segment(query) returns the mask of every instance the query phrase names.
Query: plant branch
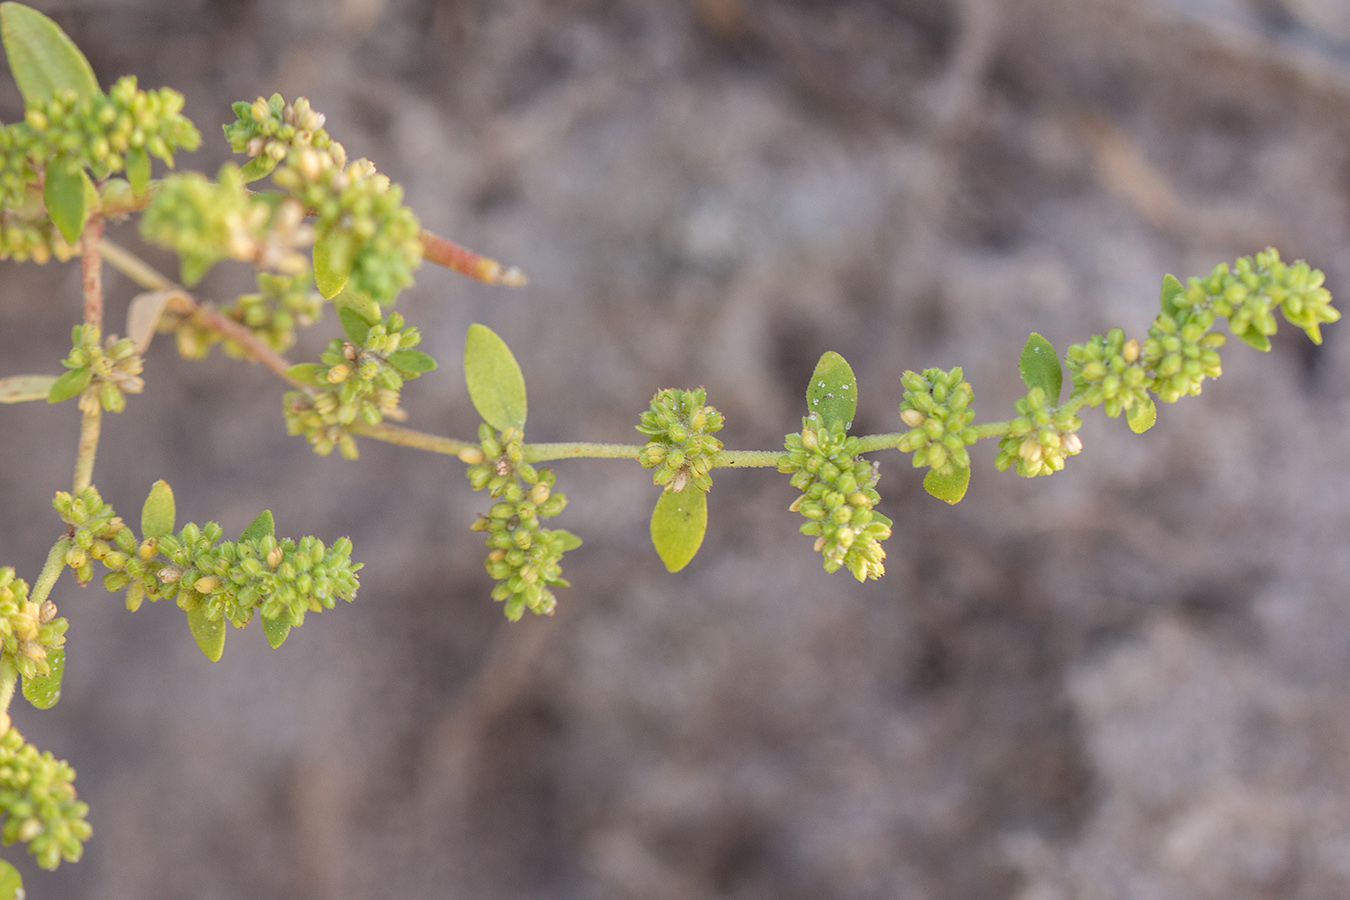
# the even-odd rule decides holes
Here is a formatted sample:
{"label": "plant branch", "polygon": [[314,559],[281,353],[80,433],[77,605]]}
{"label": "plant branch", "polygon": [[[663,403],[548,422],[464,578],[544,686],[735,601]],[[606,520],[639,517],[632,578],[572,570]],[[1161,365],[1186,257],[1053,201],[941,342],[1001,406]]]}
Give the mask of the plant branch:
{"label": "plant branch", "polygon": [[398,445],[454,456],[466,449],[479,447],[478,443],[438,436],[417,430],[384,422],[372,425],[360,421],[349,426],[348,430],[353,434]]}
{"label": "plant branch", "polygon": [[423,229],[419,236],[422,248],[423,259],[488,284],[518,287],[527,284],[528,279],[520,269],[514,266],[504,266],[499,262]]}
{"label": "plant branch", "polygon": [[81,245],[81,273],[84,304],[84,323],[102,330],[103,297],[101,270],[101,246],[104,230],[104,219],[96,212],[88,221],[83,231]]}
{"label": "plant branch", "polygon": [[[92,484],[92,473],[101,430],[102,407],[97,394],[90,396],[86,394],[81,397],[82,412],[81,427],[76,460],[72,493],[77,496]],[[85,402],[87,397],[91,402]]]}

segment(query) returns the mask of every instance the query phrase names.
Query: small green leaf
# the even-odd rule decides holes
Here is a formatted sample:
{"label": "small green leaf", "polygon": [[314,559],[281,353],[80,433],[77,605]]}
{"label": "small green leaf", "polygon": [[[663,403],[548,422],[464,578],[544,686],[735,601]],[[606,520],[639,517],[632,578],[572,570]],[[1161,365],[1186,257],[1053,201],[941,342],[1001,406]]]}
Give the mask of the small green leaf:
{"label": "small green leaf", "polygon": [[1057,403],[1062,385],[1062,368],[1058,355],[1049,341],[1037,333],[1032,333],[1028,338],[1019,358],[1019,372],[1025,384],[1030,388],[1040,387],[1044,390],[1050,403]]}
{"label": "small green leaf", "polygon": [[303,383],[317,387],[331,387],[326,377],[327,367],[318,363],[301,363],[289,367],[286,372],[287,377]]}
{"label": "small green leaf", "polygon": [[366,294],[359,292],[351,292],[343,291],[332,298],[334,305],[340,314],[345,309],[354,313],[369,325],[375,324],[381,321],[383,316],[380,306]]}
{"label": "small green leaf", "polygon": [[199,647],[207,658],[213,662],[218,662],[223,653],[223,648],[226,632],[226,623],[223,617],[212,620],[207,617],[204,604],[200,595],[194,594],[184,605],[190,630]]}
{"label": "small green leaf", "polygon": [[1175,301],[1185,290],[1181,282],[1174,275],[1166,274],[1163,280],[1160,295],[1160,303],[1162,311],[1169,316],[1176,318],[1178,310]]}
{"label": "small green leaf", "polygon": [[141,529],[143,539],[158,538],[171,534],[174,530],[176,514],[175,499],[170,485],[165,480],[158,480],[153,484],[142,510]]}
{"label": "small green leaf", "polygon": [[1141,434],[1145,432],[1155,424],[1157,416],[1156,404],[1151,397],[1145,397],[1143,403],[1135,403],[1126,415],[1128,425],[1134,433]]}
{"label": "small green leaf", "polygon": [[36,10],[16,2],[0,3],[0,32],[13,76],[27,106],[46,100],[62,89],[72,89],[79,98],[90,98],[100,93],[98,82],[87,59],[75,44],[54,21]]}
{"label": "small green leaf", "polygon": [[144,585],[141,581],[135,580],[129,586],[125,598],[125,603],[126,609],[130,612],[134,612],[140,608],[145,597]]}
{"label": "small green leaf", "polygon": [[0,859],[0,900],[24,900],[25,894],[20,873],[13,865]]}
{"label": "small green leaf", "polygon": [[271,510],[264,510],[247,526],[241,534],[239,540],[241,542],[256,540],[266,537],[275,536],[275,526]]}
{"label": "small green leaf", "polygon": [[519,366],[507,345],[494,331],[480,324],[472,324],[467,332],[464,366],[466,382],[471,401],[483,420],[500,432],[508,428],[523,428],[527,413],[527,402],[524,378]]}
{"label": "small green leaf", "polygon": [[1238,337],[1243,341],[1256,349],[1267,353],[1271,348],[1269,337],[1258,330],[1253,326]]}
{"label": "small green leaf", "polygon": [[0,403],[8,404],[38,400],[48,397],[58,377],[49,375],[27,375],[0,378]]}
{"label": "small green leaf", "polygon": [[264,153],[250,159],[240,167],[239,172],[244,183],[250,183],[267,176],[276,168],[279,161],[268,154]]}
{"label": "small green leaf", "polygon": [[655,506],[651,521],[651,536],[655,549],[669,571],[676,572],[684,568],[695,556],[703,540],[707,523],[706,493],[691,488],[679,492],[663,491]]}
{"label": "small green leaf", "polygon": [[51,671],[46,675],[40,675],[24,679],[22,690],[24,697],[37,709],[48,709],[54,706],[59,699],[64,668],[64,648],[48,648],[46,652]]}
{"label": "small green leaf", "polygon": [[373,323],[367,320],[362,314],[351,308],[345,307],[338,307],[338,314],[340,323],[347,338],[350,342],[359,345],[364,344]]}
{"label": "small green leaf", "polygon": [[435,359],[426,353],[413,349],[395,351],[386,357],[386,361],[401,373],[415,375],[434,370],[438,365]]}
{"label": "small green leaf", "polygon": [[48,403],[57,403],[79,395],[88,385],[91,379],[91,374],[88,368],[80,367],[66,372],[55,379],[47,395]]}
{"label": "small green leaf", "polygon": [[582,545],[582,539],[571,532],[564,529],[555,529],[552,533],[561,538],[562,542],[561,547],[564,552],[570,551],[576,549]]}
{"label": "small green leaf", "polygon": [[78,162],[65,157],[57,157],[49,162],[45,170],[43,195],[48,213],[67,243],[74,245],[78,242],[86,221],[88,210],[88,189],[91,185],[88,176]]}
{"label": "small green leaf", "polygon": [[151,175],[151,165],[149,156],[143,147],[131,147],[126,151],[125,158],[126,176],[133,193],[138,196],[143,195],[148,186]]}
{"label": "small green leaf", "polygon": [[348,281],[353,260],[351,249],[351,234],[337,229],[333,229],[315,239],[313,250],[313,262],[315,285],[320,294],[326,299],[332,299],[341,291]]}
{"label": "small green leaf", "polygon": [[931,495],[950,504],[955,504],[963,498],[969,484],[971,472],[970,467],[966,466],[945,474],[933,469],[929,470],[924,479],[923,486]]}
{"label": "small green leaf", "polygon": [[833,351],[827,351],[819,360],[807,389],[807,399],[808,409],[811,414],[818,416],[823,425],[828,427],[841,422],[846,429],[851,427],[856,411],[858,394],[856,378],[852,369],[841,355]]}
{"label": "small green leaf", "polygon": [[262,626],[270,646],[275,650],[283,643],[292,627],[289,617],[281,616],[270,619],[262,616]]}

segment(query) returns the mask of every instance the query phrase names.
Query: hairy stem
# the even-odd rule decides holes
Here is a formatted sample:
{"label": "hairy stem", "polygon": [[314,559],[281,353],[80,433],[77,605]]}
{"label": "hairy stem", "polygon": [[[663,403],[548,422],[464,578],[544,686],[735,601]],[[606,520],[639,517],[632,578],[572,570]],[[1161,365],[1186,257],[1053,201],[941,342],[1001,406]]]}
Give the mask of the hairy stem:
{"label": "hairy stem", "polygon": [[81,246],[81,270],[83,297],[84,297],[83,316],[85,324],[102,330],[103,296],[101,273],[102,267],[101,245],[104,231],[104,219],[98,214],[94,214],[87,222],[82,235]]}
{"label": "hairy stem", "polygon": [[456,455],[464,449],[479,447],[478,443],[438,436],[417,430],[383,422],[375,425],[370,425],[363,422],[357,422],[349,426],[349,431],[353,434],[378,440],[393,444],[449,455]]}
{"label": "hairy stem", "polygon": [[78,495],[92,484],[92,473],[101,430],[102,407],[95,396],[93,402],[84,404],[86,408],[82,411],[81,426],[74,475],[73,494]]}
{"label": "hairy stem", "polygon": [[147,290],[170,290],[178,287],[172,281],[135,255],[123,248],[105,239],[102,243],[102,255],[107,262],[129,279]]}
{"label": "hairy stem", "polygon": [[47,599],[52,589],[65,567],[65,555],[71,544],[71,539],[66,536],[57,541],[49,553],[42,569],[29,594],[30,601],[40,604]]}

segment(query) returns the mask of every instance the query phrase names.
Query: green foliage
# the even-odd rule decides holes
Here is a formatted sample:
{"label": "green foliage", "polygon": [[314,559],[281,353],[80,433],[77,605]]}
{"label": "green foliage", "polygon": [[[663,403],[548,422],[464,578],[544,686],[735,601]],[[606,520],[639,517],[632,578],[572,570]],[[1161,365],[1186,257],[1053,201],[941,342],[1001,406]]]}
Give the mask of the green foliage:
{"label": "green foliage", "polygon": [[[155,179],[151,156],[172,167],[176,151],[196,149],[201,134],[181,113],[184,98],[172,90],[143,91],[127,76],[102,93],[85,58],[50,19],[17,3],[2,3],[0,30],[25,107],[23,120],[0,128],[0,257],[43,262],[83,253],[91,271],[106,259],[146,290],[130,304],[125,338],[104,337],[101,279],[83,277],[82,316],[60,374],[0,376],[0,403],[77,400],[80,434],[73,488],[53,500],[62,528],[32,589],[7,566],[0,573],[0,839],[25,842],[43,867],[78,858],[89,830],[67,766],[28,746],[10,723],[7,710],[18,683],[31,704],[45,709],[59,700],[67,625],[47,596],[67,568],[82,586],[100,569],[105,590],[124,593],[128,610],[167,597],[183,609],[192,636],[209,660],[220,659],[227,630],[258,618],[268,644],[279,647],[307,615],[355,598],[358,569],[348,539],[277,538],[272,513],[264,511],[232,542],[217,523],[177,525],[173,490],[158,480],[142,505],[138,535],[98,494],[92,471],[102,415],[119,413],[142,387],[142,355],[156,331],[172,332],[180,355],[197,359],[219,344],[227,354],[262,363],[288,383],[282,410],[289,433],[305,437],[316,453],[358,457],[357,438],[382,440],[453,456],[466,465],[469,484],[492,500],[471,528],[484,533],[492,594],[510,620],[555,610],[563,554],[582,543],[572,532],[543,526],[567,504],[546,461],[576,457],[635,459],[662,489],[651,518],[651,540],[672,573],[690,565],[703,541],[714,468],[775,467],[801,492],[792,505],[828,572],[845,569],[861,582],[880,577],[892,521],[878,510],[879,465],[865,454],[897,450],[910,455],[928,493],[950,504],[963,499],[971,480],[970,444],[989,437],[998,442],[995,466],[1026,476],[1051,474],[1082,449],[1080,412],[1096,406],[1140,433],[1155,425],[1158,401],[1172,403],[1221,373],[1219,321],[1253,348],[1268,350],[1280,314],[1317,344],[1323,325],[1339,320],[1321,272],[1269,249],[1185,282],[1164,276],[1156,318],[1140,338],[1116,327],[1071,346],[1062,359],[1047,338],[1031,333],[1016,359],[1026,391],[1007,420],[975,421],[972,387],[960,367],[903,372],[898,433],[849,435],[860,402],[855,372],[838,352],[823,353],[806,388],[806,417],[780,450],[727,450],[717,435],[726,422],[702,388],[659,390],[637,420],[643,444],[526,444],[527,394],[521,367],[503,339],[482,324],[468,327],[464,350],[464,382],[481,423],[473,441],[440,436],[403,427],[402,385],[437,368],[417,328],[386,311],[425,258],[494,284],[523,284],[522,273],[422,231],[401,190],[364,158],[351,161],[307,100],[273,96],[235,103],[223,136],[247,161],[222,166],[213,178],[191,171]],[[141,237],[174,253],[188,286],[227,260],[251,267],[258,288],[217,309],[102,237],[105,220],[139,212]],[[318,323],[331,302],[340,329],[316,360],[288,361],[298,328]],[[13,868],[0,861],[0,900],[17,891]]]}
{"label": "green foliage", "polygon": [[680,491],[664,490],[659,497],[653,512],[650,525],[651,539],[658,554],[669,572],[679,572],[694,558],[703,541],[707,524],[707,494],[699,490]]}
{"label": "green foliage", "polygon": [[832,427],[836,424],[842,424],[845,430],[851,427],[857,406],[858,398],[857,381],[852,369],[841,355],[833,351],[828,351],[820,358],[808,384],[807,395],[807,406],[811,413],[819,418],[824,427]]}
{"label": "green foliage", "polygon": [[504,341],[492,330],[480,324],[473,324],[468,330],[465,347],[464,370],[467,387],[471,401],[483,420],[497,430],[520,429],[524,427],[527,414],[527,402],[524,378],[516,359]]}

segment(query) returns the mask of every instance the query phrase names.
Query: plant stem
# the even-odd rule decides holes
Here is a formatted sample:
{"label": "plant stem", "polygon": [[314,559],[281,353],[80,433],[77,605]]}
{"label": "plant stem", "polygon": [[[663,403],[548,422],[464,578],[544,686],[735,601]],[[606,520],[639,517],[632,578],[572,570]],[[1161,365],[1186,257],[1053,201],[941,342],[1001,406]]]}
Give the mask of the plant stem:
{"label": "plant stem", "polygon": [[92,473],[100,435],[102,407],[96,396],[82,413],[80,434],[74,476],[73,494],[77,496],[92,484]]}
{"label": "plant stem", "polygon": [[422,247],[423,259],[488,284],[518,287],[527,284],[527,278],[521,270],[513,266],[504,266],[495,260],[485,256],[423,229],[419,235]]}
{"label": "plant stem", "polygon": [[81,248],[81,272],[84,301],[84,323],[99,329],[100,333],[102,328],[103,296],[101,273],[102,265],[101,244],[104,231],[104,220],[97,212],[87,222],[82,235]]}
{"label": "plant stem", "polygon": [[71,544],[71,539],[63,536],[51,549],[42,569],[29,594],[30,601],[40,604],[46,600],[64,568],[65,564],[65,555]]}
{"label": "plant stem", "polygon": [[524,457],[526,462],[532,463],[571,458],[613,458],[636,459],[643,445],[591,443],[585,442],[565,442],[563,443],[549,443],[529,444],[525,446]]}
{"label": "plant stem", "polygon": [[349,431],[353,434],[387,442],[398,445],[454,456],[464,449],[479,447],[478,443],[443,437],[401,426],[382,422],[375,425],[370,425],[363,422],[357,422],[349,426]]}
{"label": "plant stem", "polygon": [[107,262],[129,279],[147,290],[170,290],[178,287],[172,281],[135,255],[110,241],[104,240],[102,244],[102,253]]}

